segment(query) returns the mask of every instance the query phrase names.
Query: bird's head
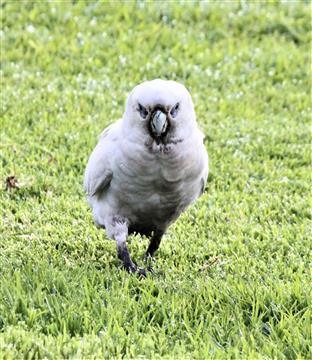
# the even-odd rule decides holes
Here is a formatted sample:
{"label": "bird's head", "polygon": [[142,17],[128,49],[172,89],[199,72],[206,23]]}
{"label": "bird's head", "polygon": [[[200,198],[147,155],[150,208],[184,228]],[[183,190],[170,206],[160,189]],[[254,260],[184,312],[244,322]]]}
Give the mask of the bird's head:
{"label": "bird's head", "polygon": [[130,94],[127,100],[123,120],[127,132],[130,131],[143,139],[150,138],[158,144],[165,144],[178,139],[183,139],[189,135],[196,125],[196,121],[193,103],[190,94],[184,86],[174,81],[170,81],[155,79],[155,80],[144,82],[135,87]]}

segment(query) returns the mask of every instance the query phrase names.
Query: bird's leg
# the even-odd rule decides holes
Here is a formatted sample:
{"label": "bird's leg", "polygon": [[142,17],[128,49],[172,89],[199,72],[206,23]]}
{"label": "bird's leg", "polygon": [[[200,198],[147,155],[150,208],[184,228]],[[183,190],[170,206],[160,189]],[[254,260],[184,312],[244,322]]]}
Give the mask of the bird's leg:
{"label": "bird's leg", "polygon": [[146,273],[145,269],[141,268],[138,268],[131,258],[127,247],[126,240],[124,240],[117,238],[117,253],[118,257],[123,263],[124,268],[130,273],[136,273],[141,276],[145,277]]}
{"label": "bird's leg", "polygon": [[164,233],[162,230],[156,230],[153,235],[150,241],[150,243],[146,252],[145,256],[148,258],[148,257],[152,257],[155,252],[159,247],[161,240],[162,237]]}
{"label": "bird's leg", "polygon": [[131,258],[127,247],[126,240],[123,239],[119,237],[118,236],[116,240],[117,242],[117,253],[118,257],[123,263],[124,268],[129,272],[132,273],[137,271],[137,267],[134,263]]}
{"label": "bird's leg", "polygon": [[126,243],[128,235],[128,224],[127,220],[123,218],[118,216],[114,216],[106,227],[108,231],[109,236],[115,238],[117,245],[117,253],[118,257],[123,263],[124,268],[130,273],[138,272],[141,275],[145,275],[145,271],[143,269],[139,269],[136,265],[132,260],[128,250],[127,243]]}
{"label": "bird's leg", "polygon": [[145,261],[147,262],[147,266],[146,268],[149,272],[154,273],[154,271],[151,264],[153,255],[158,248],[160,244],[160,242],[164,232],[160,230],[156,230],[153,235],[150,241],[150,243],[147,250],[145,254]]}

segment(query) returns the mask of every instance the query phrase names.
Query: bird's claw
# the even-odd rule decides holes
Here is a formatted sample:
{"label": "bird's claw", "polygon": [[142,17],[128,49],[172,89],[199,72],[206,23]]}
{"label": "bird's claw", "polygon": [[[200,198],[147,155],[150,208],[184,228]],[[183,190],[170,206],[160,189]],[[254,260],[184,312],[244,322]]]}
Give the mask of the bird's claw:
{"label": "bird's claw", "polygon": [[155,273],[155,272],[151,266],[147,266],[146,268],[139,268],[138,267],[137,272],[140,277],[147,277],[148,273],[152,274],[153,276]]}
{"label": "bird's claw", "polygon": [[149,265],[150,266],[147,266],[146,270],[153,275],[155,275],[155,272],[153,268]]}
{"label": "bird's claw", "polygon": [[147,275],[146,270],[143,268],[137,268],[137,273],[139,277],[146,277]]}
{"label": "bird's claw", "polygon": [[[136,274],[140,277],[145,277],[147,276],[147,272],[146,269],[142,268],[140,268],[136,265],[135,264],[127,265],[123,264],[125,265],[123,266],[126,271],[131,274]],[[150,271],[148,268],[147,270]]]}
{"label": "bird's claw", "polygon": [[144,259],[144,261],[146,265],[146,269],[149,273],[154,274],[155,274],[155,272],[152,267],[153,263],[155,262],[153,257],[149,254],[145,254]]}
{"label": "bird's claw", "polygon": [[131,274],[132,273],[136,273],[137,271],[137,267],[135,266],[124,266],[124,268],[127,272]]}

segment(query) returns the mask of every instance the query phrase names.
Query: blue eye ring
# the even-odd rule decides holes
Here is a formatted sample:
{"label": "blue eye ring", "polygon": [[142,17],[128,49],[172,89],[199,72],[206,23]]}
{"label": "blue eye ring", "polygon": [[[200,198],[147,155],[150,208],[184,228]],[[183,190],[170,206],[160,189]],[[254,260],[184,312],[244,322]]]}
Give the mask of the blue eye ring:
{"label": "blue eye ring", "polygon": [[138,104],[138,109],[137,109],[140,114],[140,116],[144,119],[146,119],[148,115],[148,110],[143,106],[139,103]]}
{"label": "blue eye ring", "polygon": [[170,111],[171,118],[172,116],[173,118],[176,117],[176,116],[178,112],[180,107],[180,103],[179,102],[173,106]]}

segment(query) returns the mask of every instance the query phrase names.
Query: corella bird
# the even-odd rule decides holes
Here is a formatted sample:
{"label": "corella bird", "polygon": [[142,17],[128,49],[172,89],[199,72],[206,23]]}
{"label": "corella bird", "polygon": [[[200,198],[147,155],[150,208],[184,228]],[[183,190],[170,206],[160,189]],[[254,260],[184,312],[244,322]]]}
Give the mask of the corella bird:
{"label": "corella bird", "polygon": [[107,235],[116,241],[118,257],[129,272],[138,272],[145,275],[145,270],[140,268],[132,261],[127,246],[128,234],[137,233],[150,237],[150,243],[146,252],[146,257],[151,257],[158,248],[162,237],[168,226],[174,222],[184,210],[203,193],[208,175],[208,157],[203,142],[203,134],[198,128],[192,100],[190,94],[183,85],[176,82],[157,79],[142,83],[134,88],[128,97],[124,114],[122,118],[104,130],[97,145],[90,157],[85,173],[84,185],[96,225],[106,229]]}

